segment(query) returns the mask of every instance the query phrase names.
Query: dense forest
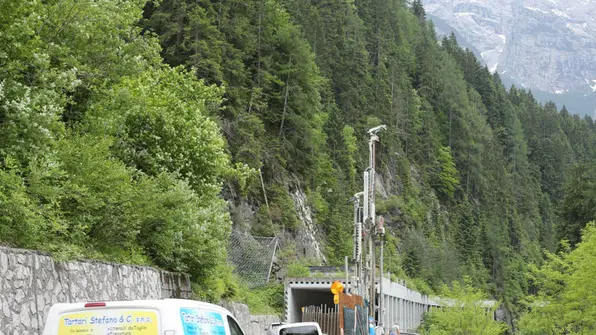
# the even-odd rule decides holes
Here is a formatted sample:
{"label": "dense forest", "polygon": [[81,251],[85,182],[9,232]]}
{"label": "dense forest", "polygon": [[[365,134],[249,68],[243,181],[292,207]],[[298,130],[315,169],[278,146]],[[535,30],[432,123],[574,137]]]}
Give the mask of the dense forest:
{"label": "dense forest", "polygon": [[[61,258],[87,257],[145,264],[190,273],[206,299],[231,298],[237,293],[226,259],[226,243],[236,215],[229,204],[247,203],[256,211],[248,227],[252,235],[297,235],[302,225],[289,192],[304,189],[322,235],[328,264],[338,264],[351,253],[352,205],[347,200],[362,187],[362,174],[368,160],[366,129],[386,123],[379,150],[377,212],[387,218],[386,271],[409,280],[422,292],[438,292],[444,284],[464,280],[502,302],[511,328],[531,304],[531,295],[553,308],[524,315],[519,325],[536,328],[541,317],[576,308],[587,315],[591,312],[572,304],[575,296],[595,303],[594,291],[582,295],[569,288],[585,286],[587,258],[594,257],[594,229],[586,229],[584,244],[581,232],[596,215],[596,127],[591,117],[580,118],[551,103],[540,105],[528,90],[504,87],[498,75],[490,73],[470,51],[459,47],[454,36],[438,37],[419,0],[410,3],[400,0],[166,0],[156,1],[86,0],[0,0],[0,244],[46,250]],[[569,333],[589,327],[573,313]],[[562,325],[541,325],[538,334],[549,334]],[[287,257],[286,264],[306,261]],[[558,311],[554,302],[569,303]]]}

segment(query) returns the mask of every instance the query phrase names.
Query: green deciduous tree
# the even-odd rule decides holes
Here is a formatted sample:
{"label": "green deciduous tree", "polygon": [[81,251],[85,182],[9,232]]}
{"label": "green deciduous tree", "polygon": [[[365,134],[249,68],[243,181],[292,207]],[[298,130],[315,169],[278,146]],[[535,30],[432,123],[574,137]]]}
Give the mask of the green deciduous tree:
{"label": "green deciduous tree", "polygon": [[434,186],[444,197],[448,198],[452,197],[455,190],[459,183],[459,173],[455,167],[455,163],[451,154],[451,151],[449,147],[441,147],[438,151],[437,164],[438,162],[438,170],[434,177]]}
{"label": "green deciduous tree", "polygon": [[596,287],[595,275],[593,265],[596,260],[596,228],[593,222],[586,226],[582,234],[582,240],[573,251],[566,250],[558,254],[547,253],[548,261],[540,268],[534,267],[529,279],[536,285],[538,292],[529,299],[528,312],[524,314],[519,323],[520,334],[592,334],[596,328],[594,319],[596,295],[594,294]]}
{"label": "green deciduous tree", "polygon": [[0,25],[0,42],[7,47],[0,54],[0,154],[0,243],[13,246],[50,250],[59,258],[86,257],[155,265],[172,270],[188,272],[200,284],[210,283],[225,262],[225,241],[231,225],[225,202],[219,197],[223,180],[235,179],[242,186],[251,171],[243,166],[234,167],[230,165],[225,143],[215,122],[210,117],[218,111],[223,92],[200,82],[186,72],[162,65],[157,39],[143,34],[136,24],[141,17],[145,1],[34,1],[3,1]]}
{"label": "green deciduous tree", "polygon": [[209,117],[210,111],[217,108],[221,100],[221,90],[207,86],[194,79],[193,75],[179,69],[164,68],[152,71],[147,71],[138,77],[123,78],[122,83],[113,87],[105,96],[92,106],[90,114],[87,118],[90,132],[111,134],[119,138],[113,147],[118,157],[131,166],[153,177],[163,171],[178,175],[189,183],[199,196],[214,197],[219,193],[223,179],[230,169],[229,159],[225,149],[225,143],[216,124]]}
{"label": "green deciduous tree", "polygon": [[424,316],[423,324],[421,326],[421,334],[430,335],[480,334],[489,335],[494,335],[505,334],[506,324],[494,320],[494,314],[498,307],[498,302],[487,300],[487,296],[473,287],[470,283],[461,284],[458,282],[454,282],[449,289],[446,285],[441,292],[444,298],[441,302],[443,307],[432,310]]}

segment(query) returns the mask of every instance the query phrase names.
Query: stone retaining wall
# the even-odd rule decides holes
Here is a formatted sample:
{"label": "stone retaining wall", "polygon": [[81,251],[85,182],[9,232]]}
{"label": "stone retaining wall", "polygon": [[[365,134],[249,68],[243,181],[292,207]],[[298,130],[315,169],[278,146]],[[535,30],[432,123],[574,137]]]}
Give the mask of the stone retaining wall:
{"label": "stone retaining wall", "polygon": [[158,270],[150,267],[126,265],[95,261],[57,262],[46,254],[35,251],[0,247],[0,335],[41,335],[48,310],[54,303],[63,302],[174,298],[191,298],[190,278],[186,275]]}
{"label": "stone retaining wall", "polygon": [[264,335],[268,334],[271,324],[280,322],[280,318],[278,316],[266,315],[251,315],[247,306],[243,304],[230,302],[223,302],[221,305],[233,314],[243,329],[244,333],[248,335]]}
{"label": "stone retaining wall", "polygon": [[[168,272],[149,267],[120,264],[96,261],[84,261],[58,262],[46,254],[37,251],[0,247],[0,335],[38,335],[42,333],[46,315],[53,304],[60,302],[97,301],[175,298],[190,298],[192,294],[189,277],[184,274]],[[251,316],[246,305],[235,303],[223,303],[236,317],[247,335],[265,335],[271,323],[280,321],[277,316]]]}

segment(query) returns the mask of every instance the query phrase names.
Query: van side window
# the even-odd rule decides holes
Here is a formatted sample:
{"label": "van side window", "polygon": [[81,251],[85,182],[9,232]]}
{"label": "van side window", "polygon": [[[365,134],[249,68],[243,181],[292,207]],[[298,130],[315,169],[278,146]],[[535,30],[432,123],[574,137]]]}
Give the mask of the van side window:
{"label": "van side window", "polygon": [[244,334],[240,327],[236,322],[234,319],[229,316],[227,317],[231,335],[244,335]]}

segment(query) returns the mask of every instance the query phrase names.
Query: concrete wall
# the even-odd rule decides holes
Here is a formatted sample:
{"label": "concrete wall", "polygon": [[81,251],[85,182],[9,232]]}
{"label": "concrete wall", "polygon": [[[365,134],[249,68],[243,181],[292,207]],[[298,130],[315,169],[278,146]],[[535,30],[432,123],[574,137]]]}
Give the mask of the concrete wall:
{"label": "concrete wall", "polygon": [[[399,323],[402,330],[414,330],[418,328],[421,322],[424,313],[431,309],[439,306],[438,302],[425,295],[406,287],[404,282],[393,282],[386,278],[383,278],[383,288],[384,294],[383,305],[383,314],[378,318],[382,318],[381,324],[389,326],[395,323]],[[377,280],[377,294],[379,294],[379,284]]]}
{"label": "concrete wall", "polygon": [[[0,247],[0,335],[40,335],[43,330],[46,315],[53,304],[60,302],[100,301],[175,298],[190,298],[192,294],[189,277],[184,274],[168,272],[149,267],[94,261],[57,262],[46,254],[35,251]],[[247,335],[265,335],[271,323],[280,321],[277,316],[251,316],[246,305],[234,303],[223,303],[236,317]]]}
{"label": "concrete wall", "polygon": [[58,302],[99,301],[139,299],[155,299],[175,297],[180,298],[189,298],[191,294],[190,281],[187,275],[167,272],[148,267],[126,265],[93,261],[57,262],[47,255],[40,252],[0,247],[0,335],[38,335],[42,332],[46,315],[51,305]]}
{"label": "concrete wall", "polygon": [[264,315],[251,315],[247,306],[243,304],[229,302],[225,302],[220,305],[226,308],[236,317],[245,334],[250,335],[266,335],[272,323],[276,323],[280,322],[280,318],[278,316]]}

